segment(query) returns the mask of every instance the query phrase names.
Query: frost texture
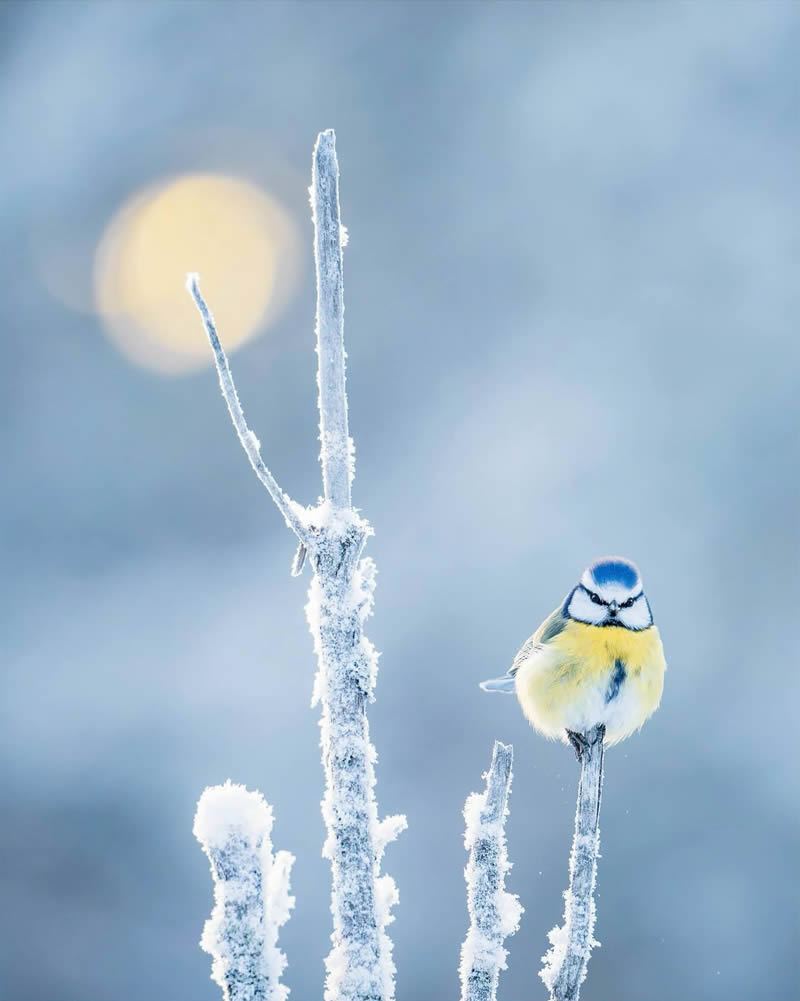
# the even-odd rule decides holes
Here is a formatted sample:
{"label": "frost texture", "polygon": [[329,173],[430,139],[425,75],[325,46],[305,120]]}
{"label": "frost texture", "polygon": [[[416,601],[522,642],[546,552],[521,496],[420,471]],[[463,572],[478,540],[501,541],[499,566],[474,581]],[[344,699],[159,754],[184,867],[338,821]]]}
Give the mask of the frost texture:
{"label": "frost texture", "polygon": [[551,930],[548,936],[551,947],[543,958],[544,966],[539,975],[550,992],[551,1001],[578,1001],[581,985],[585,978],[592,948],[600,944],[594,939],[595,911],[594,893],[599,852],[599,814],[603,773],[604,727],[595,727],[584,735],[574,836],[569,866],[570,882],[564,894],[565,903],[564,924]]}
{"label": "frost texture", "polygon": [[289,992],[279,981],[287,961],[277,946],[278,930],[288,919],[295,900],[289,893],[293,856],[284,850],[273,854],[270,836],[273,821],[272,810],[260,793],[249,791],[228,781],[224,785],[207,788],[199,800],[194,825],[194,833],[209,858],[214,886],[215,905],[203,931],[200,946],[213,957],[211,978],[222,988],[225,1001],[285,1001]]}
{"label": "frost texture", "polygon": [[315,534],[308,551],[314,571],[306,611],[318,661],[312,701],[321,703],[321,750],[326,783],[322,811],[328,832],[322,853],[332,862],[332,950],[327,958],[326,1001],[392,1001],[395,992],[391,942],[385,931],[398,893],[390,877],[379,875],[383,847],[405,827],[405,817],[379,823],[374,794],[376,753],[370,741],[366,710],[376,682],[378,654],[363,633],[363,623],[372,611],[375,576],[374,561],[360,558],[371,528],[352,508],[351,489],[354,473],[354,447],[348,431],[343,318],[342,226],[340,221],[337,162],[334,132],[329,130],[319,135],[313,158],[311,200],[315,230],[315,254],[317,281],[317,339],[320,434],[324,500],[309,516]]}
{"label": "frost texture", "polygon": [[376,569],[372,560],[358,558],[370,529],[354,512],[337,510],[325,503],[313,513],[318,535],[311,558],[316,571],[310,586],[306,612],[319,663],[312,701],[321,705],[321,745],[326,784],[321,810],[328,831],[322,854],[332,862],[333,947],[327,959],[326,1001],[392,1000],[394,993],[394,968],[391,942],[384,929],[392,921],[391,908],[399,897],[392,877],[379,874],[383,850],[406,826],[405,816],[390,817],[379,822],[374,795],[376,754],[369,737],[366,709],[372,698],[377,672],[377,652],[363,633],[363,623],[372,611]]}
{"label": "frost texture", "polygon": [[485,793],[473,793],[467,799],[464,810],[466,824],[465,843],[469,858],[465,871],[468,893],[469,929],[461,951],[460,977],[462,1001],[495,1001],[500,971],[506,968],[507,952],[503,945],[504,939],[517,930],[523,909],[517,897],[504,890],[505,875],[511,867],[507,855],[504,829],[512,772],[513,748],[496,741]]}
{"label": "frost texture", "polygon": [[314,685],[313,704],[321,704],[321,747],[326,782],[322,810],[328,833],[322,853],[331,860],[332,880],[333,947],[327,961],[326,1001],[393,1001],[394,971],[391,942],[385,932],[398,893],[391,877],[379,873],[384,848],[405,826],[405,817],[391,817],[379,823],[374,795],[376,753],[370,740],[365,708],[372,699],[377,672],[377,653],[361,629],[372,608],[375,568],[371,559],[362,559],[362,550],[371,530],[352,507],[351,489],[354,473],[354,446],[348,432],[343,315],[342,247],[347,233],[340,221],[335,134],[330,130],[320,133],[313,155],[311,199],[315,232],[314,246],[317,280],[317,379],[324,500],[314,508],[304,509],[287,496],[261,458],[259,441],[246,424],[227,360],[218,338],[212,315],[199,292],[197,276],[190,274],[187,285],[200,311],[215,356],[222,392],[241,442],[255,471],[300,542],[291,570],[298,576],[307,560],[314,572],[306,610],[319,665]]}
{"label": "frost texture", "polygon": [[315,233],[315,254],[317,285],[317,313],[316,317],[321,458],[325,498],[336,508],[349,509],[351,505],[351,485],[354,474],[354,445],[348,433],[348,408],[345,388],[345,355],[343,333],[344,318],[342,236],[347,231],[341,226],[338,185],[339,172],[333,130],[320,133],[314,152],[310,193]]}
{"label": "frost texture", "polygon": [[234,383],[227,357],[221,345],[213,316],[199,289],[199,276],[195,273],[189,273],[186,280],[186,286],[202,317],[205,329],[214,354],[221,390],[240,441],[256,474],[269,493],[288,526],[303,542],[307,534],[307,528],[304,518],[306,512],[286,495],[261,457],[259,440],[247,425]]}

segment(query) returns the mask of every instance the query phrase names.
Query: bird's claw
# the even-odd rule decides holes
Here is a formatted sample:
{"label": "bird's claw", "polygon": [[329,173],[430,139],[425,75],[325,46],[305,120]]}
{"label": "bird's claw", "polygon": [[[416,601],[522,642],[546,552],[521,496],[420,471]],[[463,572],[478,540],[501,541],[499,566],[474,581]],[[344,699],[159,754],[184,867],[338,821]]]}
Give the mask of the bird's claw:
{"label": "bird's claw", "polygon": [[577,761],[582,764],[584,750],[589,748],[588,742],[583,734],[567,729],[566,731],[568,739],[575,752]]}
{"label": "bird's claw", "polygon": [[606,727],[603,725],[599,725],[589,733],[593,733],[594,740],[590,741],[585,734],[568,729],[566,729],[568,740],[575,752],[577,761],[582,765],[583,761],[584,753],[591,752],[591,748],[597,744],[602,744],[604,740]]}

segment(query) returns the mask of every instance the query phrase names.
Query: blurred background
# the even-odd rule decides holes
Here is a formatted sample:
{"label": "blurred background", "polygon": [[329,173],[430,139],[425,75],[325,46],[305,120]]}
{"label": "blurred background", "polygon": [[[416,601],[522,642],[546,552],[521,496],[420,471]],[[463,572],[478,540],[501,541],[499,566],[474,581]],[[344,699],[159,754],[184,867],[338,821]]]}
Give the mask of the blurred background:
{"label": "blurred background", "polygon": [[483,695],[477,681],[505,670],[518,647],[597,556],[619,552],[639,562],[670,660],[663,706],[644,731],[607,755],[597,935],[584,1001],[796,1001],[798,994],[798,602],[800,598],[798,258],[800,254],[800,7],[793,3],[272,2],[264,3],[5,3],[0,6],[0,133],[2,137],[3,451],[4,649],[0,711],[1,996],[16,1001],[214,1001],[220,995],[197,943],[213,897],[207,862],[190,831],[203,786],[229,778],[262,790],[275,809],[274,843],[295,853],[296,910],[281,934],[293,999],[320,998],[330,929],[328,864],[323,860],[317,715],[309,706],[315,663],[303,612],[307,581],[288,577],[294,542],[247,464],[222,403],[203,332],[183,287],[185,271],[198,269],[230,355],[246,413],[282,486],[303,503],[318,497],[310,163],[317,131],[336,128],[342,176],[351,426],[357,448],[356,500],[376,529],[369,547],[381,573],[369,634],[383,654],[372,720],[381,813],[407,812],[410,827],[385,857],[401,891],[394,936],[400,1000],[457,996],[458,949],[466,928],[462,804],[488,764],[494,737],[515,744],[516,765],[507,838],[514,867],[508,882],[526,908],[500,988],[506,1001],[544,999],[538,962],[561,915],[578,772],[571,750],[533,735],[513,700]]}

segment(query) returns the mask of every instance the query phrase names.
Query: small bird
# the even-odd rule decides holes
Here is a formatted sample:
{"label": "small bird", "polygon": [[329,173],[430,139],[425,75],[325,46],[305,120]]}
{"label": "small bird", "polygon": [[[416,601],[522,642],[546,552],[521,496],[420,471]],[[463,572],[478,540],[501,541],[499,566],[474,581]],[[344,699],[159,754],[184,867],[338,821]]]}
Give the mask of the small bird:
{"label": "small bird", "polygon": [[516,694],[529,723],[545,736],[570,742],[581,759],[582,735],[595,726],[605,727],[605,744],[615,744],[637,731],[660,704],[666,667],[662,644],[636,565],[620,557],[605,557],[591,564],[560,606],[540,626],[518,652],[506,676],[481,683],[483,691]]}

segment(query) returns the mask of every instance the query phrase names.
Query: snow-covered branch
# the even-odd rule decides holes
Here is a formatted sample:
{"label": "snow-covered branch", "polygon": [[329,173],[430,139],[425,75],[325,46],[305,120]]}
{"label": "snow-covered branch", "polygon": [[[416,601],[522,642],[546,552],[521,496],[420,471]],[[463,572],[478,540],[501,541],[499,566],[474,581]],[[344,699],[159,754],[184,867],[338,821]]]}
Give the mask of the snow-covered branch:
{"label": "snow-covered branch", "polygon": [[573,843],[569,865],[570,883],[564,894],[565,901],[564,924],[548,933],[551,947],[543,959],[545,966],[539,974],[550,992],[550,1001],[578,1001],[581,985],[585,977],[592,948],[599,944],[594,939],[595,909],[594,894],[599,846],[599,818],[603,773],[605,727],[601,725],[592,728],[584,734],[573,735],[581,766]]}
{"label": "snow-covered branch", "polygon": [[294,900],[289,894],[289,876],[294,857],[284,850],[273,854],[270,836],[273,821],[272,810],[260,794],[228,782],[221,786],[207,788],[199,800],[194,823],[194,833],[209,858],[214,885],[215,905],[211,916],[205,925],[201,941],[202,948],[213,956],[212,977],[222,988],[225,1001],[285,1001],[289,990],[279,982],[287,959],[277,947],[278,930],[288,919]]}
{"label": "snow-covered branch", "polygon": [[227,358],[219,340],[214,319],[199,289],[199,276],[195,273],[189,273],[186,285],[200,312],[214,354],[221,390],[240,441],[256,474],[264,485],[283,516],[287,526],[293,530],[302,543],[308,544],[309,532],[304,520],[304,509],[294,502],[280,487],[261,457],[259,440],[248,427],[237,393]]}
{"label": "snow-covered branch", "polygon": [[523,910],[517,897],[504,890],[504,878],[510,866],[507,856],[504,827],[512,775],[513,747],[495,741],[485,792],[471,794],[466,801],[464,813],[466,823],[465,846],[470,854],[465,871],[468,893],[469,929],[461,951],[461,1001],[495,1001],[500,970],[505,969],[507,952],[503,945],[504,939],[516,931]]}
{"label": "snow-covered branch", "polygon": [[262,460],[257,440],[246,425],[227,361],[208,309],[199,292],[196,276],[189,277],[188,287],[201,312],[214,353],[224,396],[240,439],[255,470],[300,542],[292,573],[300,573],[307,553],[313,573],[306,610],[318,660],[313,701],[321,704],[321,745],[326,784],[322,809],[328,832],[323,851],[332,863],[333,948],[327,960],[326,1001],[392,1001],[394,990],[394,968],[391,958],[391,943],[385,931],[397,892],[390,877],[379,875],[383,848],[405,825],[405,818],[391,818],[379,823],[374,794],[376,753],[369,739],[366,709],[372,698],[377,671],[377,653],[363,633],[363,623],[372,610],[375,566],[361,555],[371,529],[352,507],[353,448],[348,434],[343,327],[342,252],[344,229],[339,220],[338,167],[333,130],[320,133],[314,152],[311,198],[315,228],[315,257],[317,269],[317,342],[320,432],[324,501],[308,511],[285,496]]}

